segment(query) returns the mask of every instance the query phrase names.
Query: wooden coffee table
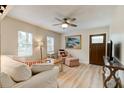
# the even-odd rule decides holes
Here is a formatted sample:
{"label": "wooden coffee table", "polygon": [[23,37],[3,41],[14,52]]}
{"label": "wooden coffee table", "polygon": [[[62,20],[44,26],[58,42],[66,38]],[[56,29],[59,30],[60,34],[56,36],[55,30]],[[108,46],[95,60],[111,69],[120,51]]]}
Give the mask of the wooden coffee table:
{"label": "wooden coffee table", "polygon": [[60,66],[60,72],[64,71],[63,70],[63,60],[60,58],[55,59],[51,58],[47,58],[43,60],[45,61],[43,62],[47,62],[48,63],[57,65],[58,63]]}

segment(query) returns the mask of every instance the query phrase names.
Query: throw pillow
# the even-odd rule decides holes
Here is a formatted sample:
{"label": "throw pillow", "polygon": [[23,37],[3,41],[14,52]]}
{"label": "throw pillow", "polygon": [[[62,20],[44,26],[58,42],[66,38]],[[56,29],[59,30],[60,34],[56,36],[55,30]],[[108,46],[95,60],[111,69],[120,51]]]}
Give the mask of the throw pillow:
{"label": "throw pillow", "polygon": [[24,81],[30,78],[32,75],[31,69],[25,64],[23,65],[21,65],[13,69],[13,70],[10,74],[15,81],[18,82]]}
{"label": "throw pillow", "polygon": [[4,56],[4,54],[1,58],[1,62],[2,68],[1,66],[1,71],[6,73],[11,76],[14,81],[19,82],[24,81],[28,79],[32,76],[32,74],[31,70],[28,65],[25,64],[14,60],[11,58],[7,56]]}
{"label": "throw pillow", "polygon": [[31,68],[33,74],[37,74],[37,73],[45,71],[50,70],[54,67],[54,64],[44,63],[40,64],[33,64]]}
{"label": "throw pillow", "polygon": [[11,78],[10,76],[3,72],[1,72],[0,75],[0,83],[2,88],[9,88],[13,86],[15,84],[16,84]]}

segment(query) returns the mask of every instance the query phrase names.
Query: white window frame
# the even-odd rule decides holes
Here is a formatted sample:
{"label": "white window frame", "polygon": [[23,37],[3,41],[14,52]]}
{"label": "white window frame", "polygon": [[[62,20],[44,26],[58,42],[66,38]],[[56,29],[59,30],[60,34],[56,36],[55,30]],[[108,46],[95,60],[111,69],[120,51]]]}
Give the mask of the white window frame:
{"label": "white window frame", "polygon": [[[54,48],[55,41],[54,37],[48,36],[47,37],[47,54],[54,54],[55,50],[54,52],[55,49]],[[48,39],[51,39],[52,45],[49,44]],[[49,49],[51,46],[51,51],[49,51]]]}
{"label": "white window frame", "polygon": [[[33,34],[29,32],[19,31],[18,32],[18,56],[21,57],[28,57],[33,55],[33,38]],[[25,44],[23,41],[21,44],[20,40],[21,38],[19,34],[21,33],[25,33],[26,35],[25,39],[26,37]],[[29,39],[32,39],[30,42],[29,43]],[[31,48],[30,50],[29,48],[29,44]],[[21,47],[21,45],[24,46],[26,47]],[[29,34],[31,37],[29,38]],[[30,52],[29,53],[29,51],[30,51]]]}

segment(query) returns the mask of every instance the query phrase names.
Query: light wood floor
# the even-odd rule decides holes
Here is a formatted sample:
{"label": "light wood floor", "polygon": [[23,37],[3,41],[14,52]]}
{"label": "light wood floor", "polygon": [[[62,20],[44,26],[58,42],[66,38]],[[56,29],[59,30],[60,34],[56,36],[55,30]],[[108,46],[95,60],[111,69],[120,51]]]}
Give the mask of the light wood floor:
{"label": "light wood floor", "polygon": [[85,64],[81,64],[81,65],[77,67],[73,67],[71,68],[67,66],[64,65],[64,71],[62,72],[60,72],[58,79],[59,87],[62,88],[102,88],[103,86],[102,70],[102,67],[100,66],[93,65],[87,64],[89,65]]}

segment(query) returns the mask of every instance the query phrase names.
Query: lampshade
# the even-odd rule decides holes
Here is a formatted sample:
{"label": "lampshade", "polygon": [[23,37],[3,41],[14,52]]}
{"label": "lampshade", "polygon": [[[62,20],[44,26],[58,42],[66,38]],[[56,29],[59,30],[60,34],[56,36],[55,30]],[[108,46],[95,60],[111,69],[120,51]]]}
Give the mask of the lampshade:
{"label": "lampshade", "polygon": [[62,24],[62,28],[67,28],[68,26],[68,24],[64,23]]}

